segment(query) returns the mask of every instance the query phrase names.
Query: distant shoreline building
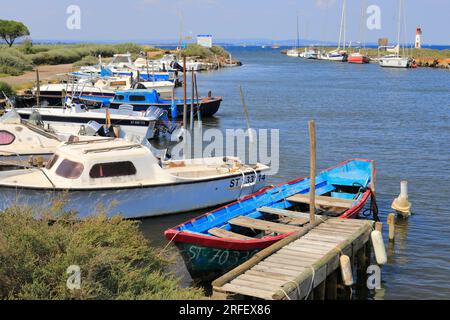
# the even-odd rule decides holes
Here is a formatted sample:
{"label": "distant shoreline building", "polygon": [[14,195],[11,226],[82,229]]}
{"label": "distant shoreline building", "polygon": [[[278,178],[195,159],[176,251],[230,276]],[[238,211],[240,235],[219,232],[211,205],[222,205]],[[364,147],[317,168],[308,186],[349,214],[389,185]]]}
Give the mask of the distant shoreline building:
{"label": "distant shoreline building", "polygon": [[421,48],[421,39],[422,31],[420,26],[416,28],[415,43],[415,48]]}
{"label": "distant shoreline building", "polygon": [[197,44],[204,47],[211,48],[212,46],[212,35],[202,34],[204,35],[197,35]]}

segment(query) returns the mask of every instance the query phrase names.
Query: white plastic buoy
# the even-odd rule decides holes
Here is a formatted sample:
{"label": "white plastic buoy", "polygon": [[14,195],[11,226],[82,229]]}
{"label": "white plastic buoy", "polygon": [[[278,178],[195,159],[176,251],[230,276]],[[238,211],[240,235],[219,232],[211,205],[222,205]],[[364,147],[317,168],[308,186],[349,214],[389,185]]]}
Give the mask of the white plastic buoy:
{"label": "white plastic buoy", "polygon": [[377,264],[380,265],[386,264],[387,260],[387,258],[386,251],[381,231],[375,230],[371,232],[371,238],[375,256]]}
{"label": "white plastic buoy", "polygon": [[341,273],[344,285],[347,286],[352,286],[353,284],[353,274],[352,272],[350,258],[346,255],[341,255],[340,257],[340,261]]}
{"label": "white plastic buoy", "polygon": [[397,211],[397,213],[407,218],[410,214],[411,204],[408,199],[408,191],[407,180],[402,180],[400,186],[400,195],[396,198],[394,200],[391,206],[393,209]]}

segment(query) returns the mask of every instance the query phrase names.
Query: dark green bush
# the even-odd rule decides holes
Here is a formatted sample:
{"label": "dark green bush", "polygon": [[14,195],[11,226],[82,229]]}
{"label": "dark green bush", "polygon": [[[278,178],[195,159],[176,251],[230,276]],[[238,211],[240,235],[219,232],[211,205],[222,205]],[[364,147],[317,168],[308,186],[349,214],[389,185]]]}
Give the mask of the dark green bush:
{"label": "dark green bush", "polygon": [[[192,288],[180,288],[176,279],[166,271],[167,262],[161,258],[156,249],[151,247],[138,228],[138,222],[116,217],[109,219],[103,214],[98,214],[81,221],[76,221],[74,214],[61,212],[61,205],[55,204],[49,209],[36,211],[27,207],[13,207],[0,213],[0,299],[190,299],[202,297],[201,290]],[[66,285],[68,276],[66,272],[69,265],[79,265],[81,272],[81,288],[70,291]],[[35,219],[37,211],[41,219]]]}
{"label": "dark green bush", "polygon": [[13,93],[14,95],[14,92],[10,85],[4,82],[0,81],[0,98],[2,99],[4,98],[3,93],[7,95],[9,98]]}

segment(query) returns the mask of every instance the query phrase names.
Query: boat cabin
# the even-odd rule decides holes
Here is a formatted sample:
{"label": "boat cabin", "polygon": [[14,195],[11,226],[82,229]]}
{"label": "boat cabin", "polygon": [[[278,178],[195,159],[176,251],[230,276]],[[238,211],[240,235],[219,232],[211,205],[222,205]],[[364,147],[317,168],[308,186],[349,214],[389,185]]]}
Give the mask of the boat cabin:
{"label": "boat cabin", "polygon": [[169,182],[175,179],[166,174],[160,166],[157,159],[153,155],[148,148],[140,144],[132,143],[121,139],[103,138],[87,141],[68,142],[62,145],[58,148],[52,158],[48,162],[44,170],[45,173],[55,186],[59,187],[76,188],[105,188],[135,186],[140,183],[144,184]]}

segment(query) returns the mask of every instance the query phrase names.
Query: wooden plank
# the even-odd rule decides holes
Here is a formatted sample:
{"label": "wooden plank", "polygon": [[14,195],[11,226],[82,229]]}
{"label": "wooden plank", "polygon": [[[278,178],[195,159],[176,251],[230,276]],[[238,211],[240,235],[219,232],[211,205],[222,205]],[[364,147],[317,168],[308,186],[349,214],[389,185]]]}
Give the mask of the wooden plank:
{"label": "wooden plank", "polygon": [[246,240],[255,239],[247,236],[246,236],[230,231],[218,228],[213,228],[208,230],[208,233],[221,238],[226,238],[242,240]]}
{"label": "wooden plank", "polygon": [[285,280],[275,279],[267,276],[263,277],[249,274],[246,273],[241,275],[236,279],[252,282],[259,283],[271,284],[269,285],[280,286],[287,282]]}
{"label": "wooden plank", "polygon": [[288,246],[287,247],[293,250],[309,252],[317,254],[323,254],[329,251],[331,249],[310,245],[312,244],[308,244],[300,242],[295,242],[297,243],[293,243]]}
{"label": "wooden plank", "polygon": [[271,300],[272,298],[272,294],[270,291],[252,288],[242,286],[238,285],[226,284],[224,286],[220,287],[214,287],[214,291],[215,290],[219,291],[222,290],[226,292],[230,292],[240,294],[245,296],[254,297],[267,300]]}
{"label": "wooden plank", "polygon": [[275,208],[267,207],[262,207],[257,209],[257,211],[265,213],[277,215],[291,218],[295,218],[297,224],[305,224],[309,222],[309,218],[305,217],[305,213],[301,213],[301,214],[298,212]]}
{"label": "wooden plank", "polygon": [[302,260],[310,262],[318,260],[317,259],[317,253],[310,254],[310,253],[305,252],[301,252],[294,250],[290,250],[292,249],[285,247],[287,248],[284,248],[277,253],[289,255],[294,255],[298,258],[302,257],[301,258]]}
{"label": "wooden plank", "polygon": [[[315,199],[315,203],[316,205],[333,207],[343,208],[347,208],[348,209],[352,207],[355,201],[356,200],[351,200],[331,197],[325,196],[317,196],[316,194]],[[296,194],[287,198],[288,201],[299,203],[304,203],[309,204],[310,200],[309,193],[305,194]]]}
{"label": "wooden plank", "polygon": [[294,277],[298,275],[298,271],[286,269],[275,269],[272,267],[261,265],[259,264],[255,266],[250,270],[258,271],[275,273],[277,274],[289,276]]}
{"label": "wooden plank", "polygon": [[308,239],[302,239],[302,241],[301,243],[309,245],[312,245],[316,247],[319,247],[330,250],[331,249],[335,248],[336,246],[335,244],[326,242],[320,242]]}
{"label": "wooden plank", "polygon": [[298,261],[300,260],[295,261],[292,259],[286,259],[285,257],[271,256],[273,257],[268,257],[265,261],[276,263],[280,263],[286,265],[296,266],[303,267],[309,267],[311,264],[311,262],[305,261]]}
{"label": "wooden plank", "polygon": [[277,262],[272,262],[264,260],[265,261],[260,262],[260,265],[268,267],[271,267],[277,270],[279,269],[282,270],[287,270],[296,271],[297,273],[297,274],[305,268],[301,266],[299,266],[285,265],[281,263]]}
{"label": "wooden plank", "polygon": [[274,232],[280,234],[288,233],[302,230],[301,228],[294,226],[281,224],[268,221],[260,220],[242,216],[240,216],[229,220],[229,223],[235,225],[249,228],[253,229],[262,230],[268,232]]}
{"label": "wooden plank", "polygon": [[293,280],[292,279],[295,277],[291,276],[282,274],[269,271],[265,271],[255,270],[252,269],[248,271],[244,274],[251,275],[253,275],[265,278],[265,277],[269,277],[273,279],[277,279],[287,281]]}
{"label": "wooden plank", "polygon": [[242,280],[238,277],[230,282],[230,284],[235,285],[251,288],[263,290],[270,292],[276,291],[281,285],[275,285],[265,282],[267,283],[262,283],[246,280]]}
{"label": "wooden plank", "polygon": [[325,226],[321,228],[319,228],[315,229],[319,231],[332,232],[336,232],[344,234],[350,234],[356,231],[352,230],[349,229],[349,228],[337,226]]}

